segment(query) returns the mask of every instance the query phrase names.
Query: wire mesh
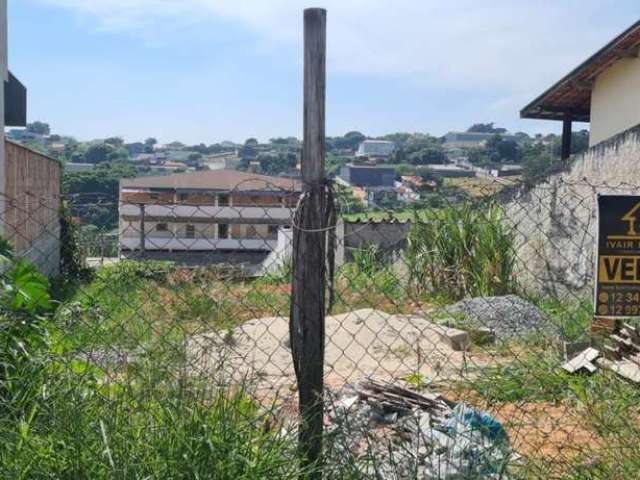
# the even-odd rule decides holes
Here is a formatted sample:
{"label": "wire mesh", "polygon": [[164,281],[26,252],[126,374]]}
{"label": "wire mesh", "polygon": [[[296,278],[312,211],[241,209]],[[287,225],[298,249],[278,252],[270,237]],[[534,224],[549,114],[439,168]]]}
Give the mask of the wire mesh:
{"label": "wire mesh", "polygon": [[[597,233],[595,196],[599,193],[633,193],[638,187],[629,183],[599,184],[558,179],[529,188],[508,186],[503,179],[459,180],[430,204],[393,210],[374,208],[354,213],[352,199],[337,191],[335,303],[325,318],[326,445],[324,470],[326,478],[635,478],[638,471],[638,386],[604,367],[591,374],[568,374],[560,365],[590,344],[601,348],[606,339],[592,337],[594,262]],[[15,456],[4,468],[9,477],[23,464],[17,444],[58,476],[105,478],[171,477],[170,463],[201,473],[216,456],[195,441],[171,449],[159,441],[200,430],[204,439],[215,437],[208,414],[220,411],[218,394],[239,399],[241,417],[281,442],[296,425],[296,385],[289,334],[293,216],[300,200],[300,186],[256,185],[253,179],[249,189],[243,181],[224,191],[121,190],[119,202],[82,196],[65,198],[71,220],[60,227],[60,206],[32,194],[28,202],[5,198],[5,236],[15,247],[3,262],[3,331],[2,415],[3,457]],[[73,229],[83,267],[71,275],[64,269],[51,283],[52,307],[16,303],[22,288],[34,300],[17,267],[22,257],[48,274],[59,261],[62,230]],[[287,461],[245,478],[294,478]],[[52,438],[63,447],[45,461],[42,447]],[[88,217],[105,219],[101,228],[82,225]]]}

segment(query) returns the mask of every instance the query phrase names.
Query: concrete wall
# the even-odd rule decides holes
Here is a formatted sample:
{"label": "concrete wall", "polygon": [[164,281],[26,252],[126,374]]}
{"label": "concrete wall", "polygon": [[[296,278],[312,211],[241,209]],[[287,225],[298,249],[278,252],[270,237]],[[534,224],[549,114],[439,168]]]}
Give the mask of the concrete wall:
{"label": "concrete wall", "polygon": [[516,281],[530,292],[562,298],[590,296],[593,287],[594,257],[596,250],[597,227],[596,194],[640,194],[640,127],[636,127],[603,142],[580,155],[572,158],[564,171],[552,175],[544,182],[532,188],[512,192],[510,197],[505,199],[506,217],[514,228],[516,263]]}
{"label": "concrete wall", "polygon": [[351,259],[354,251],[372,245],[376,245],[380,248],[387,259],[392,260],[406,245],[406,240],[411,228],[411,222],[404,223],[392,221],[382,221],[380,222],[339,222],[337,226],[337,242],[336,263],[339,265]]}
{"label": "concrete wall", "polygon": [[640,59],[636,58],[621,59],[597,76],[592,90],[591,109],[590,145],[593,146],[623,131],[640,124]]}
{"label": "concrete wall", "polygon": [[7,140],[5,144],[5,176],[4,191],[6,195],[5,213],[3,217],[4,235],[12,244],[16,255],[29,259],[45,274],[56,276],[59,272],[60,236],[60,206],[61,166],[59,162]]}

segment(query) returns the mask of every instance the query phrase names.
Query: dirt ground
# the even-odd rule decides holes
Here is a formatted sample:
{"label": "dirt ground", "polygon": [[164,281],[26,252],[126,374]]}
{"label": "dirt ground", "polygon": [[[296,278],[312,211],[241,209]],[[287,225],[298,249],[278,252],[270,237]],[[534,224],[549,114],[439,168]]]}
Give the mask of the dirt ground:
{"label": "dirt ground", "polygon": [[[455,351],[446,343],[441,340],[432,323],[419,316],[391,315],[372,308],[326,317],[325,379],[329,386],[338,387],[367,375],[382,380],[397,380],[411,375],[425,383],[459,379],[465,376],[469,368],[486,366],[491,359],[485,354]],[[254,385],[260,391],[270,391],[277,394],[290,391],[295,384],[295,378],[288,341],[289,337],[288,319],[283,317],[270,317],[248,321],[231,332],[213,332],[192,337],[187,346],[187,361],[195,375],[223,375],[227,378],[239,379],[246,378],[256,379]]]}
{"label": "dirt ground", "polygon": [[[586,428],[578,412],[566,405],[550,403],[512,403],[489,405],[474,392],[447,389],[453,382],[472,379],[482,368],[506,361],[481,349],[464,352],[452,350],[433,329],[433,324],[420,316],[392,315],[373,309],[364,309],[326,318],[325,384],[335,392],[345,385],[366,376],[379,380],[397,381],[409,377],[420,378],[424,385],[433,384],[435,390],[449,400],[456,402],[464,402],[489,413],[503,423],[515,451],[524,457],[541,459],[550,464],[565,465],[589,447],[597,448],[599,440],[596,433]],[[288,344],[289,332],[288,318],[270,317],[248,321],[231,332],[214,332],[192,337],[187,346],[187,359],[193,374],[239,381],[249,378],[257,394],[265,398],[291,399],[295,391],[295,376]]]}

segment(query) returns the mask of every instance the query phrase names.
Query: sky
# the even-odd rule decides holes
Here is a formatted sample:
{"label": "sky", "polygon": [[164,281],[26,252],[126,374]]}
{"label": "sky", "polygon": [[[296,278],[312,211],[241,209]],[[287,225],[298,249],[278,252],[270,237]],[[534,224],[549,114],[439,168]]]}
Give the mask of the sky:
{"label": "sky", "polygon": [[152,136],[164,143],[176,140],[191,144],[257,138],[264,141],[277,136],[302,136],[302,10],[307,7],[327,8],[327,135],[339,135],[356,129],[372,137],[399,131],[431,133],[440,136],[450,130],[461,130],[476,122],[494,122],[513,131],[559,132],[559,123],[519,119],[521,108],[640,17],[640,1],[631,0],[326,0],[322,4],[292,0],[9,0],[9,61],[12,72],[28,87],[28,118],[50,122],[52,131],[85,140],[118,135],[131,142]]}

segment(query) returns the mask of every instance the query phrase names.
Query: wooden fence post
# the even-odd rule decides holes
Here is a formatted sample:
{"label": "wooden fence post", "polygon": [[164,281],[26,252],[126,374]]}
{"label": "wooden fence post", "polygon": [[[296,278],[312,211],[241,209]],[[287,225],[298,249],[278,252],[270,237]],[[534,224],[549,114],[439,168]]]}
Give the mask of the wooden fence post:
{"label": "wooden fence post", "polygon": [[302,160],[303,200],[294,220],[293,238],[292,295],[290,325],[290,335],[293,360],[298,385],[300,422],[299,431],[299,449],[302,466],[314,468],[310,478],[321,479],[320,465],[322,453],[323,411],[323,380],[325,321],[325,270],[326,238],[324,213],[326,205],[324,160],[325,154],[325,62],[326,40],[326,10],[313,8],[304,10],[304,139]]}

